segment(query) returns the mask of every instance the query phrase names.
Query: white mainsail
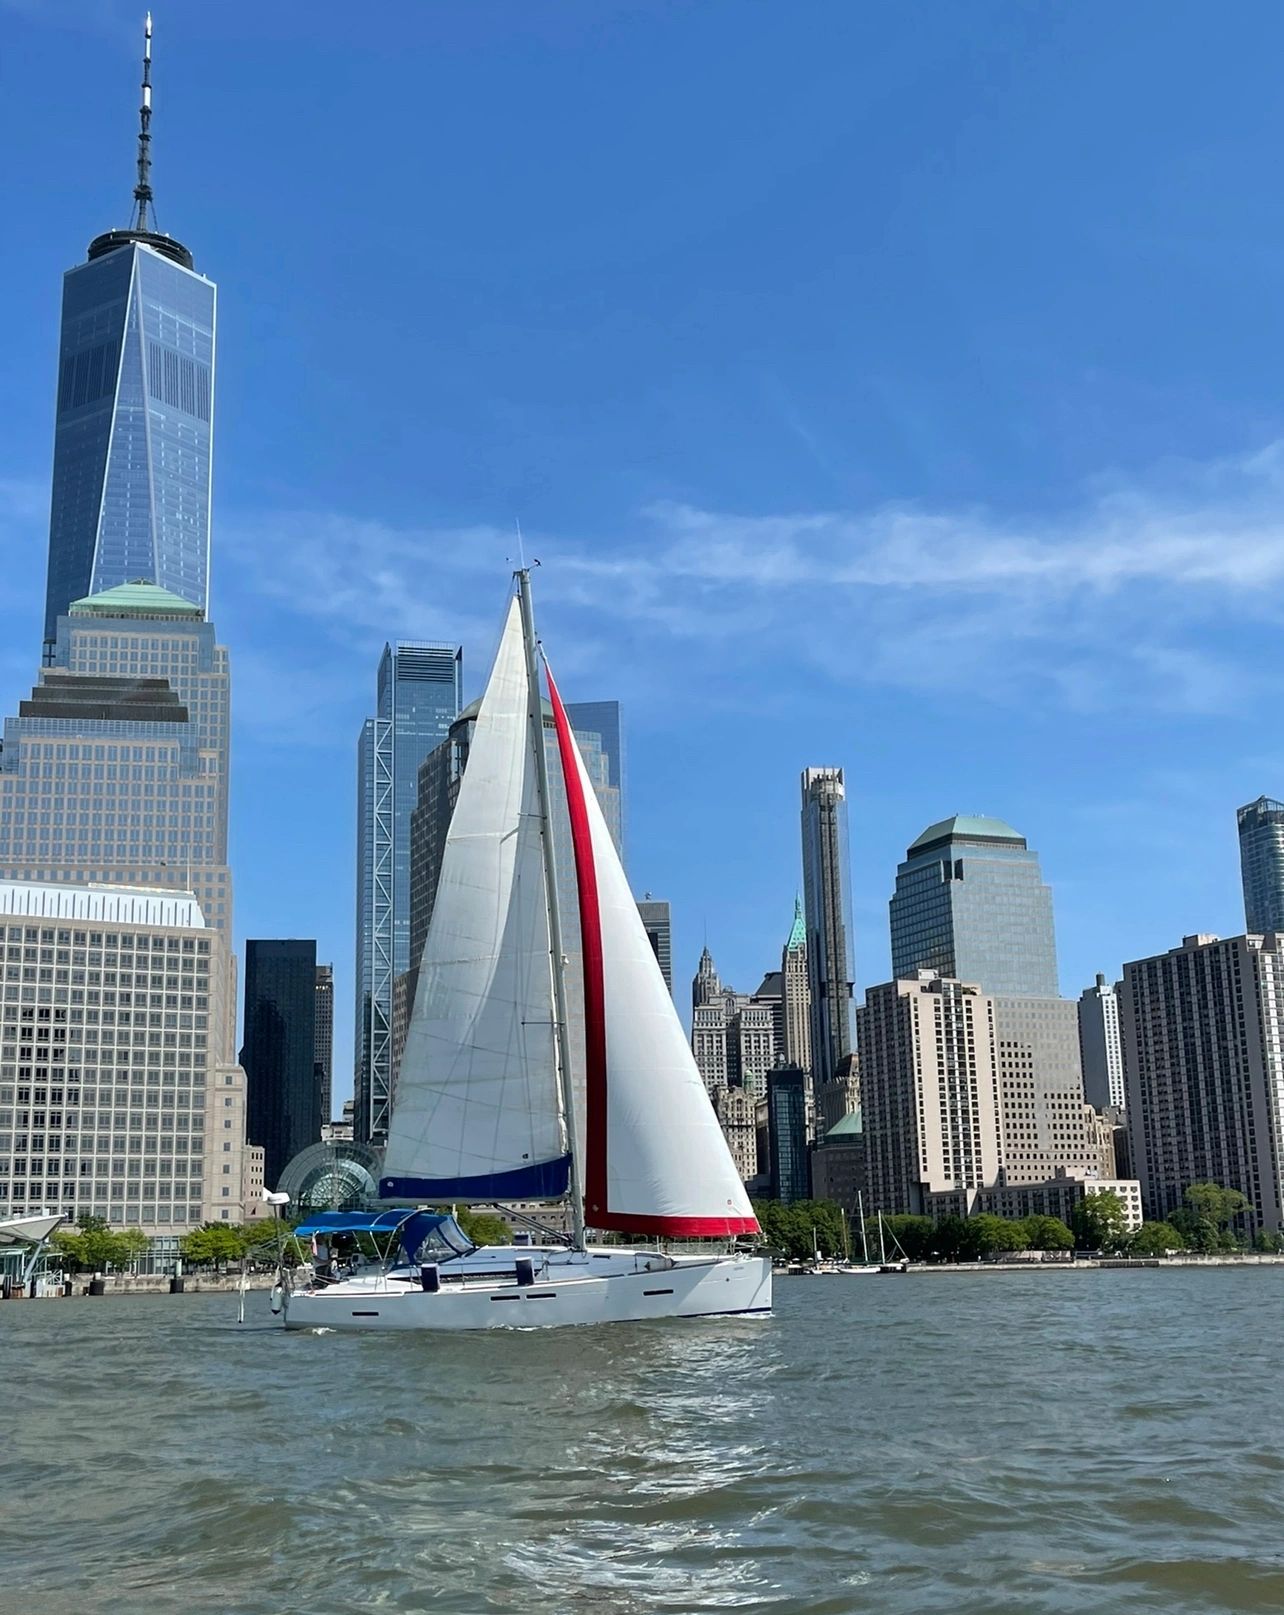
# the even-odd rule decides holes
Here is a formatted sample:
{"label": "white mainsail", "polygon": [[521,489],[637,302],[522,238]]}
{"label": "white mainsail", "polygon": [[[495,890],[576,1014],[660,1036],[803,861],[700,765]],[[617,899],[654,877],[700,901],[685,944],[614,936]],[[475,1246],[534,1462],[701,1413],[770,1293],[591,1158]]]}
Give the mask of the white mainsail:
{"label": "white mainsail", "polygon": [[381,1187],[385,1199],[553,1199],[565,1193],[570,1162],[559,1095],[553,1018],[549,932],[520,603],[513,598],[491,677],[479,707],[448,835],[397,1086]]}
{"label": "white mainsail", "polygon": [[577,866],[584,979],[586,1091],[585,1218],[590,1227],[697,1237],[756,1232],[759,1228],[664,981],[550,672],[548,678],[562,761]]}

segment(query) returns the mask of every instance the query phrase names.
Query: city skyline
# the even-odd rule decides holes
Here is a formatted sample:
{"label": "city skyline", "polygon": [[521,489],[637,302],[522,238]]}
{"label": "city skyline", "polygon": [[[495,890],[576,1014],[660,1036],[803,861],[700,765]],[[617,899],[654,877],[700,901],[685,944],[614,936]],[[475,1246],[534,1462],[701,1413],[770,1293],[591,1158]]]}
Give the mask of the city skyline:
{"label": "city skyline", "polygon": [[[1198,585],[1239,612],[1239,647],[1195,631],[1125,664],[1105,644],[1116,615],[1159,577],[1192,611],[1193,562],[1143,539],[1167,524],[1199,559],[1229,512],[1242,566],[1257,555],[1250,588],[1274,577],[1275,416],[1252,405],[1255,372],[1218,389],[1243,405],[1234,423],[1191,422],[1187,409],[1159,415],[1182,435],[1084,427],[1012,483],[1007,462],[956,426],[956,454],[892,452],[888,408],[863,412],[875,440],[856,469],[837,477],[806,448],[807,433],[840,465],[852,408],[829,375],[788,369],[788,339],[801,319],[778,299],[793,257],[768,262],[768,368],[779,372],[800,433],[778,408],[747,423],[755,448],[735,455],[700,431],[686,447],[648,412],[647,476],[617,447],[631,421],[572,419],[541,442],[542,474],[519,457],[505,463],[468,390],[462,416],[487,475],[456,463],[443,417],[396,382],[387,340],[356,357],[340,320],[342,273],[312,249],[308,163],[297,200],[276,180],[271,207],[234,220],[225,179],[255,131],[227,129],[214,91],[222,62],[242,52],[251,13],[232,7],[219,19],[160,13],[156,165],[161,227],[200,247],[199,266],[221,285],[215,621],[238,662],[232,857],[241,895],[238,934],[317,934],[325,957],[350,957],[345,864],[352,811],[337,783],[374,654],[389,635],[459,640],[478,668],[495,638],[517,512],[543,565],[536,603],[554,661],[584,689],[618,688],[630,736],[632,872],[674,901],[674,972],[687,977],[706,923],[727,978],[750,984],[778,949],[776,917],[799,883],[790,848],[796,771],[818,757],[848,768],[859,979],[886,980],[882,919],[896,860],[916,826],[955,810],[994,813],[1021,825],[1039,849],[1058,902],[1062,992],[1074,997],[1096,977],[1194,930],[1238,932],[1232,807],[1282,787],[1256,736],[1268,693],[1243,683],[1258,632],[1229,562]],[[57,46],[63,145],[34,155],[39,228],[3,273],[13,335],[10,461],[1,466],[3,537],[16,562],[5,598],[4,710],[30,690],[43,603],[61,277],[95,231],[130,220],[139,18],[99,32],[12,18],[14,85],[4,118],[27,117],[35,63]],[[838,619],[826,613],[796,649],[793,681],[748,678],[738,630],[766,612],[761,569],[773,555],[789,566],[768,630],[806,617],[818,597],[798,576],[820,570],[870,653],[845,668],[823,651]],[[1035,629],[1070,644],[1047,673],[1015,662],[1030,688],[1015,705],[975,643],[986,603],[1000,644],[1011,650],[1012,592],[1033,589]],[[717,749],[695,747],[680,698],[697,687],[727,746],[739,750],[774,723],[789,733],[784,755],[731,801]],[[329,465],[316,453],[326,379],[296,400],[304,339],[331,375],[369,378]],[[489,268],[486,297],[512,300],[503,252],[453,188],[454,253]],[[972,723],[930,766],[894,739],[963,694]],[[486,55],[485,25],[447,21],[440,41],[461,73],[437,114],[445,119]],[[344,96],[335,10],[317,8],[318,70]],[[281,90],[300,127],[279,147],[260,140],[255,161],[270,166],[315,132],[292,84]],[[679,122],[657,162],[671,180],[682,138],[709,131],[679,95]],[[303,823],[289,846],[260,844],[261,802]],[[255,273],[264,242],[295,244],[286,288]],[[530,46],[554,75],[580,24],[570,19]],[[907,567],[934,571],[907,619],[887,606]],[[927,642],[944,621],[960,629],[947,693]],[[657,20],[620,30],[656,52],[683,34]],[[547,362],[531,365],[554,419],[570,396]],[[1234,330],[1203,325],[1197,361],[1214,369]],[[1085,34],[1067,24],[1072,77],[1123,70],[1088,65]],[[997,206],[1006,185],[969,163],[961,183]],[[669,236],[665,250],[699,274],[721,263]],[[1164,821],[1141,847],[1129,832],[1158,792]],[[972,278],[959,292],[973,318],[994,317],[997,306]],[[901,61],[908,35],[893,24],[872,24],[879,49]],[[661,599],[644,556],[658,544],[676,579]],[[527,275],[563,271],[559,247],[543,239]],[[589,176],[572,163],[556,201],[570,212]],[[434,352],[458,385],[460,353],[434,324]],[[563,125],[526,112],[537,143],[561,147]],[[857,314],[838,327],[844,349],[878,337]],[[1158,360],[1132,346],[1130,387],[1152,381]],[[628,220],[612,212],[601,222],[608,252],[627,239]],[[699,386],[714,389],[716,351],[691,353]],[[572,497],[562,493],[587,457],[607,467]],[[990,586],[943,561],[955,539]],[[924,183],[915,164],[892,162],[887,184]],[[805,28],[800,43],[813,89],[823,67]],[[717,28],[692,20],[686,36],[699,57]],[[927,356],[916,353],[909,401],[922,404]],[[1118,48],[1125,64],[1146,30],[1127,21]],[[846,111],[857,150],[872,137],[863,112]],[[451,307],[463,345],[483,313]],[[439,301],[452,293],[432,264],[417,271]],[[1053,388],[1021,404],[1048,426]],[[597,372],[581,355],[568,378],[579,391]],[[1156,469],[1160,439],[1189,469]],[[890,646],[911,625],[909,655],[889,666]],[[1246,151],[1250,135],[1232,115],[1224,137]],[[1181,129],[1161,118],[1155,132],[1182,152]],[[1110,711],[1109,768],[1101,768],[1102,711]],[[1047,85],[1052,65],[1036,51],[1029,71]],[[888,550],[892,513],[910,548]],[[411,25],[428,58],[436,34]],[[494,152],[469,155],[493,179]],[[962,375],[949,348],[930,360]],[[505,186],[532,184],[520,161]],[[929,560],[914,546],[944,531]],[[1163,49],[1192,45],[1180,26]],[[623,65],[606,49],[605,81]],[[1059,635],[1069,601],[1076,632]],[[1059,593],[1037,582],[1062,570]],[[1041,768],[1020,761],[1033,740]],[[712,588],[728,612],[706,612]],[[1106,126],[1122,112],[1106,94]]]}

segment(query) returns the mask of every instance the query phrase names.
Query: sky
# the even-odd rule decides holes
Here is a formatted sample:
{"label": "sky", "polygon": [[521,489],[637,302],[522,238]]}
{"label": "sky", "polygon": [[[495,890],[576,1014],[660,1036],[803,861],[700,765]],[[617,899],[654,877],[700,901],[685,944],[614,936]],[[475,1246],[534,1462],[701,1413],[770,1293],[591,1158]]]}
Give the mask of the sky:
{"label": "sky", "polygon": [[[539,625],[567,700],[620,699],[627,745],[628,868],[636,889],[671,899],[679,1002],[706,938],[724,978],[747,992],[778,960],[799,885],[799,772],[812,764],[846,769],[859,987],[888,977],[887,902],[903,850],[928,823],[957,811],[998,815],[1027,835],[1053,888],[1064,993],[1198,931],[1242,931],[1234,809],[1260,794],[1283,795],[1284,417],[1279,382],[1284,280],[1284,13],[1277,5],[919,3],[555,0],[394,0],[372,11],[325,0],[155,2],[153,173],[159,219],[220,286],[211,613],[234,668],[232,850],[239,936],[313,936],[336,968],[336,1093],[345,1092],[352,1032],[355,744],[386,638],[461,641],[468,697],[478,692],[497,640],[519,520],[536,574]],[[129,222],[142,8],[112,0],[0,0],[0,519],[0,712],[12,713],[39,665],[61,277],[99,231]]]}

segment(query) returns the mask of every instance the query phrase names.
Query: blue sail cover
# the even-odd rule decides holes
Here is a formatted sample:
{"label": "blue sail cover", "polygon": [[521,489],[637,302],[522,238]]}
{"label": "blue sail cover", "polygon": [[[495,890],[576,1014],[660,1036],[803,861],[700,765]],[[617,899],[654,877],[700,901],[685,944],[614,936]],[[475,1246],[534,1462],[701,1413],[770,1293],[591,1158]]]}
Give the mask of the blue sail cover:
{"label": "blue sail cover", "polygon": [[501,1172],[465,1177],[436,1179],[404,1176],[388,1176],[380,1179],[380,1198],[392,1200],[408,1200],[493,1201],[559,1199],[566,1194],[569,1186],[571,1157],[567,1154],[555,1159]]}

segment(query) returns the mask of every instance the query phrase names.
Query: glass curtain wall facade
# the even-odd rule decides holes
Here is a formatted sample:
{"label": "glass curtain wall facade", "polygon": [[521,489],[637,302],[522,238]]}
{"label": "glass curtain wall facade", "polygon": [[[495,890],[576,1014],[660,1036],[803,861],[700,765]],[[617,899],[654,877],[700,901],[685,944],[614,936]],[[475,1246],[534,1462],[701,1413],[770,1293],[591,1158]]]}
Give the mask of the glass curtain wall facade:
{"label": "glass curtain wall facade", "polygon": [[594,776],[595,791],[618,854],[625,861],[626,818],[625,813],[625,759],[620,707],[617,701],[567,703],[567,715],[583,750],[588,736],[596,737],[596,747],[605,759],[605,773],[601,780]]}
{"label": "glass curtain wall facade", "polygon": [[386,1135],[393,1080],[393,989],[395,977],[407,971],[410,957],[410,819],[416,804],[419,768],[429,753],[446,739],[461,707],[462,650],[459,646],[397,642],[386,646],[379,666],[377,715],[365,723],[358,743],[358,813],[355,1088],[357,1138],[363,1141],[381,1141]]}
{"label": "glass curtain wall facade", "polygon": [[768,1073],[766,1086],[769,1168],[772,1197],[786,1204],[808,1199],[810,1195],[810,1166],[807,1131],[805,1074],[798,1068],[781,1067]]}
{"label": "glass curtain wall facade", "polygon": [[88,261],[64,276],[44,640],[52,646],[59,617],[73,601],[123,583],[147,579],[208,612],[216,304],[216,286],[193,270],[186,250],[162,237],[151,243],[120,231],[93,243]]}
{"label": "glass curtain wall facade", "polygon": [[851,905],[844,775],[841,768],[808,768],[801,776],[802,807],[801,820],[806,954],[809,974],[811,1029],[811,1055],[814,1080],[818,1084],[831,1080],[841,1059],[853,1050],[852,1020]]}
{"label": "glass curtain wall facade", "polygon": [[1238,810],[1237,817],[1246,926],[1247,933],[1261,935],[1284,930],[1284,803],[1263,796]]}
{"label": "glass curtain wall facade", "polygon": [[978,984],[993,995],[1056,997],[1059,993],[1051,891],[1043,882],[1038,857],[1018,832],[998,819],[957,816],[931,826],[911,845],[897,872],[896,889],[890,903],[892,967],[895,980],[914,980],[919,970],[931,970],[944,977]]}
{"label": "glass curtain wall facade", "polygon": [[317,973],[315,941],[295,939],[248,939],[245,946],[244,1035],[240,1059],[247,1081],[247,1135],[250,1142],[263,1148],[265,1185],[274,1189],[291,1158],[320,1139],[322,1116],[320,1090],[315,1074]]}
{"label": "glass curtain wall facade", "polygon": [[332,1121],[333,1037],[334,983],[332,964],[317,964],[315,979],[315,1041],[314,1064],[323,1124]]}

